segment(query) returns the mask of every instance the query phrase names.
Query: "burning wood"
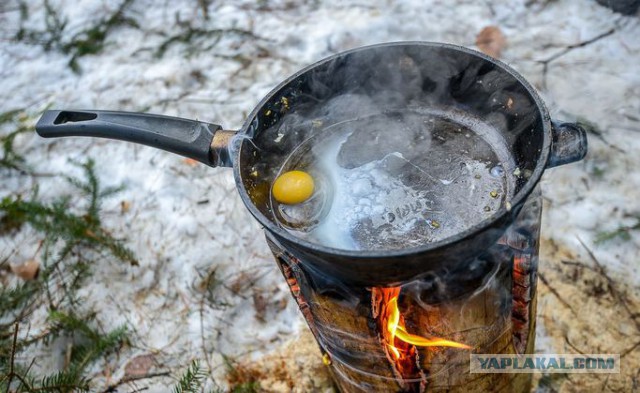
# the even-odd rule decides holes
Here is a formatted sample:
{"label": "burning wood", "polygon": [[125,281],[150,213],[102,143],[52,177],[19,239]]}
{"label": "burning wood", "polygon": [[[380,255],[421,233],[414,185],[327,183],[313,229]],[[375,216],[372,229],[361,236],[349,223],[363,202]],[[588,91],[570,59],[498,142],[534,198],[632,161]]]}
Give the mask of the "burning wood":
{"label": "burning wood", "polygon": [[488,252],[473,259],[462,269],[451,271],[447,269],[391,287],[357,285],[310,267],[268,237],[269,243],[294,297],[321,349],[323,361],[329,368],[340,391],[345,393],[378,391],[411,392],[527,391],[531,379],[529,374],[469,374],[469,353],[511,354],[532,352],[535,333],[536,282],[540,204],[535,197],[522,210],[516,222]]}
{"label": "burning wood", "polygon": [[441,338],[428,338],[412,334],[406,331],[405,318],[401,315],[398,305],[398,299],[401,290],[400,286],[389,288],[372,288],[372,313],[381,332],[382,340],[387,350],[387,355],[396,375],[402,379],[425,378],[418,366],[419,361],[416,347],[449,347],[465,349],[472,349],[468,345]]}

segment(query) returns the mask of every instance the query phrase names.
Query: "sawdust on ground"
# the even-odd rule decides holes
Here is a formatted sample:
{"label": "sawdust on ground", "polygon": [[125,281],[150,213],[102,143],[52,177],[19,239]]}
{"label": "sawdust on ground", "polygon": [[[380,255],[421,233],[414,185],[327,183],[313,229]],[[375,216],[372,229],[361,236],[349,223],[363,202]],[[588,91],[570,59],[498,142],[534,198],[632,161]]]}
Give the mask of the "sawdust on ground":
{"label": "sawdust on ground", "polygon": [[[538,328],[543,329],[554,354],[590,354],[594,353],[621,354],[621,374],[534,374],[534,390],[563,393],[578,392],[630,392],[640,390],[640,301],[639,290],[611,277],[607,271],[586,248],[584,255],[576,255],[550,239],[542,240],[538,288]],[[332,384],[327,368],[323,365],[319,349],[307,328],[300,335],[273,353],[255,362],[240,365],[243,374],[259,379],[260,392],[332,392]]]}

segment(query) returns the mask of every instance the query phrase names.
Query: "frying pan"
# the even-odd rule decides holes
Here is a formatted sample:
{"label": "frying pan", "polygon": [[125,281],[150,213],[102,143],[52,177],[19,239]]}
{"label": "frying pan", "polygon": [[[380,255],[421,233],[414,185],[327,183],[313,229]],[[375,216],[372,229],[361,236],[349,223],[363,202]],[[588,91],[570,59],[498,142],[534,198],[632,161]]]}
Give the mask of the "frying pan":
{"label": "frying pan", "polygon": [[[359,285],[390,285],[443,269],[459,269],[494,243],[513,221],[546,169],[582,159],[588,150],[585,131],[579,125],[552,121],[542,101],[532,86],[520,75],[506,64],[473,50],[451,44],[423,42],[395,42],[363,47],[337,54],[304,68],[281,83],[262,99],[239,131],[227,131],[218,125],[193,120],[139,113],[87,110],[46,110],[35,127],[41,137],[87,136],[111,138],[148,145],[188,157],[213,167],[232,167],[238,191],[245,205],[264,228],[268,239],[301,261],[307,267]],[[328,247],[292,234],[275,221],[269,195],[270,186],[278,172],[277,164],[310,135],[338,123],[369,116],[374,112],[428,110],[433,109],[466,114],[481,119],[499,132],[514,164],[522,175],[514,179],[514,190],[510,200],[485,219],[443,239],[406,248],[383,250],[350,250]],[[361,98],[366,99],[367,104],[357,105]],[[384,135],[385,131],[378,128],[375,132]],[[367,131],[361,130],[365,140]]]}

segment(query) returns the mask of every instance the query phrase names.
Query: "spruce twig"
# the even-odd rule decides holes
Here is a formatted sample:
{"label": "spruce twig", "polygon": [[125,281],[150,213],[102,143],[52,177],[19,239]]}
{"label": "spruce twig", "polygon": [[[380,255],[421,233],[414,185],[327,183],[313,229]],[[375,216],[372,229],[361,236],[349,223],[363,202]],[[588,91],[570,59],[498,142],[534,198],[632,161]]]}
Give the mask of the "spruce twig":
{"label": "spruce twig", "polygon": [[[78,189],[88,202],[78,213],[71,206],[72,197],[64,197],[47,203],[38,200],[37,188],[30,197],[10,196],[0,200],[0,235],[15,232],[28,225],[42,240],[37,252],[41,252],[41,270],[36,279],[0,287],[0,391],[33,392],[84,392],[90,390],[90,382],[86,376],[88,366],[128,343],[128,330],[125,325],[107,332],[94,328],[95,311],[78,313],[80,301],[76,293],[85,278],[90,275],[90,264],[97,262],[90,259],[95,256],[101,257],[107,254],[124,261],[135,262],[135,257],[119,240],[114,238],[102,225],[100,218],[101,199],[119,191],[123,187],[102,187],[95,171],[95,164],[91,160],[77,164],[82,170],[82,176],[78,178],[62,176]],[[30,374],[34,358],[29,357],[31,347],[37,344],[45,345],[62,336],[69,341],[69,362],[64,369],[34,378]],[[18,324],[39,307],[47,307],[42,300],[48,300],[49,316],[38,334],[20,339],[17,334]],[[26,353],[29,366],[25,369],[17,359],[23,359]],[[16,325],[13,333],[9,332],[12,323]]]}
{"label": "spruce twig", "polygon": [[22,25],[29,17],[28,6],[24,3],[21,4],[21,25],[15,37],[16,40],[32,44],[40,45],[47,51],[59,45],[62,40],[63,33],[67,25],[68,20],[62,18],[48,0],[43,1],[45,16],[45,31],[25,29]]}
{"label": "spruce twig", "polygon": [[128,334],[126,326],[121,326],[105,334],[89,326],[88,322],[94,319],[95,315],[94,313],[81,317],[71,312],[51,311],[49,314],[49,320],[52,324],[52,335],[57,335],[64,332],[67,336],[71,337],[76,344],[72,348],[70,361],[63,373],[58,374],[61,377],[75,378],[79,382],[83,381],[82,376],[87,366],[94,361],[128,342]]}
{"label": "spruce twig", "polygon": [[16,349],[17,338],[18,330],[18,323],[16,323],[15,326],[12,345],[11,350],[9,366],[9,372],[7,378],[8,379],[7,383],[7,387],[6,391],[9,392],[14,375],[14,365]]}
{"label": "spruce twig", "polygon": [[14,287],[3,287],[0,291],[0,317],[12,316],[10,323],[0,323],[0,329],[5,329],[25,318],[31,311],[38,300],[38,294],[40,290],[39,285],[31,280],[20,284]]}
{"label": "spruce twig", "polygon": [[32,388],[29,392],[49,392],[53,393],[64,392],[90,392],[89,382],[86,379],[73,374],[68,373],[64,371],[61,371],[51,375],[43,377],[40,381],[40,386],[36,388]]}
{"label": "spruce twig", "polygon": [[545,90],[547,89],[547,77],[549,66],[552,62],[574,50],[585,47],[594,43],[609,36],[610,36],[616,32],[616,28],[612,28],[594,37],[584,41],[569,45],[559,52],[554,54],[543,60],[537,62],[543,65],[542,76],[542,89]]}
{"label": "spruce twig", "polygon": [[85,180],[65,176],[69,182],[75,186],[89,198],[89,206],[85,214],[77,215],[70,212],[70,198],[61,198],[48,205],[35,200],[26,201],[19,197],[6,197],[0,201],[0,213],[5,213],[0,218],[0,235],[20,228],[26,223],[30,224],[36,230],[45,233],[46,242],[53,244],[60,240],[66,240],[67,247],[63,248],[63,254],[56,260],[61,261],[78,246],[84,246],[99,252],[107,251],[117,258],[132,265],[137,265],[137,261],[133,253],[101,226],[99,214],[100,210],[100,200],[105,197],[110,196],[120,191],[123,187],[109,187],[102,190],[95,173],[95,163],[91,159],[83,164],[77,164],[85,171]]}
{"label": "spruce twig", "polygon": [[606,232],[601,232],[597,234],[594,243],[598,245],[614,239],[621,239],[628,242],[631,238],[631,232],[633,231],[640,230],[640,215],[635,217],[636,223],[631,225],[625,226],[621,226],[616,229],[612,231]]}
{"label": "spruce twig", "polygon": [[163,57],[167,50],[172,46],[179,43],[185,44],[189,44],[196,40],[203,39],[214,39],[209,44],[200,48],[199,51],[203,52],[212,49],[222,38],[225,34],[234,35],[246,39],[258,40],[260,38],[250,31],[237,28],[219,29],[221,28],[205,29],[189,26],[187,27],[176,35],[169,36],[165,41],[160,44],[155,52],[155,57],[159,58]]}
{"label": "spruce twig", "polygon": [[19,323],[17,321],[15,324],[9,364],[9,371],[6,376],[7,381],[6,388],[6,393],[10,393],[11,386],[14,378],[18,379],[22,385],[24,385],[28,390],[32,390],[32,389],[26,378],[21,375],[16,371],[15,362],[15,357],[17,350],[17,343],[19,327]]}
{"label": "spruce twig", "polygon": [[206,374],[200,369],[200,365],[198,361],[194,360],[189,366],[178,382],[173,389],[173,393],[198,393],[199,389],[200,389]]}
{"label": "spruce twig", "polygon": [[[21,26],[15,37],[16,40],[36,45],[40,45],[47,51],[55,49],[70,56],[68,64],[71,69],[78,74],[81,70],[78,61],[80,57],[99,53],[105,48],[108,35],[115,29],[122,26],[139,27],[135,20],[126,16],[125,11],[133,4],[134,0],[123,0],[116,10],[107,17],[101,19],[91,26],[73,35],[70,39],[65,39],[65,34],[68,24],[68,20],[60,16],[55,8],[51,6],[49,0],[44,0],[45,30],[35,30],[27,29]],[[27,11],[21,13],[22,24],[29,16]]]}
{"label": "spruce twig", "polygon": [[7,124],[14,124],[16,128],[4,135],[0,135],[0,144],[2,148],[2,155],[0,158],[0,168],[12,169],[24,173],[28,172],[25,166],[25,161],[24,157],[16,152],[14,144],[17,137],[22,134],[32,132],[31,127],[26,125],[25,123],[27,119],[23,114],[22,109],[15,109],[0,113],[0,126]]}

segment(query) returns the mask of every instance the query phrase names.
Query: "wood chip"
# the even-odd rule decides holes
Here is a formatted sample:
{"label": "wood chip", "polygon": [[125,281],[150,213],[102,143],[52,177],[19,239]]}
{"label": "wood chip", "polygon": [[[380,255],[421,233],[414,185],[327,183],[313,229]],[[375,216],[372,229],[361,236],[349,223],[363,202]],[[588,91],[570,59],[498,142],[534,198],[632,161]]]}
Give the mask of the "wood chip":
{"label": "wood chip", "polygon": [[256,311],[256,319],[262,322],[265,322],[266,313],[268,302],[263,293],[256,290],[254,290],[253,295],[253,299],[254,307]]}
{"label": "wood chip", "polygon": [[183,163],[191,167],[194,167],[198,165],[198,161],[195,160],[190,158],[185,158],[181,161],[183,161]]}
{"label": "wood chip", "polygon": [[479,50],[488,55],[496,58],[500,57],[502,50],[506,47],[507,43],[506,38],[499,28],[496,26],[487,26],[480,31],[476,38],[476,44]]}
{"label": "wood chip", "polygon": [[37,276],[39,271],[40,265],[38,261],[31,259],[33,260],[28,260],[21,264],[17,265],[11,264],[11,271],[15,274],[22,279],[26,281],[34,280]]}
{"label": "wood chip", "polygon": [[153,354],[143,355],[137,356],[132,359],[126,364],[124,372],[124,379],[146,376],[155,363],[155,358]]}

